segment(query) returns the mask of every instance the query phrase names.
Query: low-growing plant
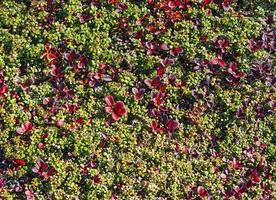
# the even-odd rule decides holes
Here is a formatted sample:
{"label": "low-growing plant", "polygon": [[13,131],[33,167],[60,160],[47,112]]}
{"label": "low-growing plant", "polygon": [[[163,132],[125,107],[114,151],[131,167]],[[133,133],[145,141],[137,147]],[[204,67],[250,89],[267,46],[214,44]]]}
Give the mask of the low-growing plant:
{"label": "low-growing plant", "polygon": [[1,0],[0,5],[0,199],[159,199],[275,199],[275,168],[276,139],[275,118],[275,48],[274,1],[211,0],[25,0]]}

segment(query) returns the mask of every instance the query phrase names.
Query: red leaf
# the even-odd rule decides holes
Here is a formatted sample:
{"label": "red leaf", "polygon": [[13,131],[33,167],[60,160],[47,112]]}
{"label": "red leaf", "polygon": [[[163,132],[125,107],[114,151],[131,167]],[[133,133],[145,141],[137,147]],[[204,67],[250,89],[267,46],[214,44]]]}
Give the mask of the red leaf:
{"label": "red leaf", "polygon": [[203,0],[201,4],[203,6],[205,6],[211,3],[213,1],[211,0]]}
{"label": "red leaf", "polygon": [[31,123],[29,122],[25,122],[27,123],[22,124],[21,128],[19,128],[17,129],[17,133],[21,135],[23,134],[31,131],[33,127]]}
{"label": "red leaf", "polygon": [[164,67],[159,67],[157,70],[157,75],[161,77],[166,73],[166,68]]}
{"label": "red leaf", "polygon": [[99,174],[94,176],[93,175],[92,179],[95,184],[100,184],[101,182],[101,178]]}
{"label": "red leaf", "polygon": [[9,85],[5,84],[1,87],[0,88],[0,96],[7,93],[8,91],[8,86]]}
{"label": "red leaf", "polygon": [[169,132],[173,132],[175,130],[179,128],[179,122],[177,120],[169,119],[166,124],[167,129]]}
{"label": "red leaf", "polygon": [[114,106],[114,110],[117,115],[122,116],[126,114],[126,111],[124,103],[121,101],[117,101],[119,102],[116,102]]}
{"label": "red leaf", "polygon": [[134,88],[132,88],[132,91],[134,95],[134,99],[135,101],[139,101],[142,97],[145,91],[145,89],[143,88],[138,88],[140,89]]}
{"label": "red leaf", "polygon": [[259,181],[259,177],[257,173],[257,170],[254,170],[251,175],[250,177],[253,183],[257,184]]}
{"label": "red leaf", "polygon": [[117,198],[116,194],[112,193],[111,198],[110,196],[110,200],[117,200]]}
{"label": "red leaf", "polygon": [[205,190],[206,189],[201,186],[200,185],[197,189],[197,191],[200,197],[203,198],[207,196],[207,191]]}
{"label": "red leaf", "polygon": [[166,58],[162,60],[161,63],[164,67],[170,65],[174,63],[174,61],[172,59]]}
{"label": "red leaf", "polygon": [[105,112],[110,113],[112,116],[113,120],[118,121],[120,118],[121,117],[126,114],[127,111],[126,110],[124,103],[121,101],[117,101],[115,104],[114,99],[111,95],[105,97],[105,101],[108,106],[105,107]]}
{"label": "red leaf", "polygon": [[230,9],[230,6],[232,2],[232,0],[225,0],[222,2],[222,6],[225,11],[226,11]]}
{"label": "red leaf", "polygon": [[183,52],[183,49],[179,47],[176,47],[171,50],[170,51],[170,55],[175,56]]}
{"label": "red leaf", "polygon": [[25,166],[26,164],[25,160],[21,159],[15,159],[14,162],[19,166]]}
{"label": "red leaf", "polygon": [[226,63],[221,59],[219,58],[215,58],[209,62],[211,63],[209,64],[216,65],[220,65],[221,67],[225,67]]}
{"label": "red leaf", "polygon": [[113,97],[110,95],[109,95],[104,98],[104,99],[107,105],[109,106],[113,106],[115,103]]}
{"label": "red leaf", "polygon": [[119,3],[119,0],[108,0],[108,4],[115,5]]}

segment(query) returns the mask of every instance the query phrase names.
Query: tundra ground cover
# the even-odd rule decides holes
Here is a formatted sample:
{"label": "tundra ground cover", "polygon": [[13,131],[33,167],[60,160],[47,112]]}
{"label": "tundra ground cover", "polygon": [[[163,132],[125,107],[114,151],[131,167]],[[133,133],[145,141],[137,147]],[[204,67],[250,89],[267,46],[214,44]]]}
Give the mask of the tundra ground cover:
{"label": "tundra ground cover", "polygon": [[247,1],[243,0],[107,0],[1,0],[0,5],[0,195],[2,199],[189,199],[271,199],[275,198],[275,158],[276,153],[275,116],[275,33],[274,14],[275,2],[268,0]]}

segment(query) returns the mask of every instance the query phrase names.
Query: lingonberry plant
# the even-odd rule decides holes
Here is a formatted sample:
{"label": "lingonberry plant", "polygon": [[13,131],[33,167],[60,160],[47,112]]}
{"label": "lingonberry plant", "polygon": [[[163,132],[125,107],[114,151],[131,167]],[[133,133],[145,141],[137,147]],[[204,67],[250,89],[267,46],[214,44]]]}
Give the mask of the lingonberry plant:
{"label": "lingonberry plant", "polygon": [[276,95],[275,40],[275,1],[267,0],[75,0],[0,0],[0,199],[111,199],[250,199],[271,200],[276,198],[276,159],[275,99]]}

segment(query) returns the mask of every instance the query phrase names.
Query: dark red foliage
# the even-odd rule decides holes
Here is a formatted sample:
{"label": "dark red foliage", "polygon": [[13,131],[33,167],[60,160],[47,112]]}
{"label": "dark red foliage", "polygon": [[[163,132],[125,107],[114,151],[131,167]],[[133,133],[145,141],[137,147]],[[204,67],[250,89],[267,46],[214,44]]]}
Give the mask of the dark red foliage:
{"label": "dark red foliage", "polygon": [[167,6],[172,9],[180,8],[180,9],[184,8],[185,4],[189,1],[185,0],[183,1],[181,0],[169,0]]}
{"label": "dark red foliage", "polygon": [[273,190],[269,187],[268,186],[264,181],[262,184],[262,188],[263,188],[265,192],[270,193],[272,193]]}
{"label": "dark red foliage", "polygon": [[238,70],[237,63],[233,62],[232,61],[229,65],[229,68],[227,70],[234,78],[238,79],[244,76],[244,73],[243,72],[239,72]]}
{"label": "dark red foliage", "polygon": [[255,109],[256,113],[256,117],[259,118],[264,118],[266,115],[267,114],[264,107],[260,102],[259,104],[257,104]]}
{"label": "dark red foliage", "polygon": [[179,143],[177,141],[175,144],[175,151],[178,155],[181,151],[181,148]]}
{"label": "dark red foliage", "polygon": [[78,62],[75,66],[75,70],[78,71],[84,68],[88,61],[87,57],[83,55],[80,55],[79,60],[78,58]]}
{"label": "dark red foliage", "polygon": [[143,38],[143,34],[142,30],[139,30],[133,34],[133,37],[136,39],[142,39]]}
{"label": "dark red foliage", "polygon": [[119,101],[115,102],[113,97],[110,95],[109,95],[104,98],[105,102],[108,105],[105,108],[105,110],[106,112],[111,114],[112,115],[112,119],[116,121],[118,121],[122,116],[126,115],[127,111],[126,110],[125,104],[121,101]]}
{"label": "dark red foliage", "polygon": [[14,163],[15,162],[17,166],[22,167],[20,166],[25,166],[26,164],[25,160],[21,159],[14,159]]}
{"label": "dark red foliage", "polygon": [[238,159],[237,158],[233,158],[232,164],[232,168],[235,170],[237,170],[241,168],[242,166]]}
{"label": "dark red foliage", "polygon": [[56,78],[63,78],[64,76],[65,75],[61,72],[63,71],[62,67],[58,67],[54,65],[53,67],[52,65],[51,75]]}
{"label": "dark red foliage", "polygon": [[160,78],[161,77],[157,76],[155,77],[151,80],[152,79],[147,79],[144,81],[146,85],[150,88],[156,88],[157,89],[161,84]]}
{"label": "dark red foliage", "polygon": [[115,5],[119,3],[121,1],[117,0],[108,0],[108,4]]}
{"label": "dark red foliage", "polygon": [[71,63],[77,59],[78,59],[79,56],[77,52],[73,49],[73,50],[68,51],[70,52],[65,52],[64,55],[65,60],[66,60],[70,63]]}
{"label": "dark red foliage", "polygon": [[19,99],[20,98],[17,92],[12,92],[11,96],[15,99],[16,99],[17,103]]}
{"label": "dark red foliage", "polygon": [[99,146],[102,150],[103,149],[105,148],[107,143],[109,140],[109,136],[105,134],[102,134],[102,138],[100,144],[99,142]]}
{"label": "dark red foliage", "polygon": [[2,178],[0,178],[0,192],[2,192],[3,188],[5,185],[5,180]]}
{"label": "dark red foliage", "polygon": [[253,170],[253,171],[250,176],[251,181],[255,184],[257,184],[259,181],[259,177],[257,171],[258,170]]}
{"label": "dark red foliage", "polygon": [[82,24],[87,22],[91,20],[92,18],[93,17],[89,14],[84,14],[86,13],[82,14],[77,14],[77,16],[79,19],[80,23],[82,23]]}
{"label": "dark red foliage", "polygon": [[169,136],[170,139],[171,137],[173,132],[179,128],[179,122],[176,120],[172,119],[168,119],[166,123],[166,128],[168,132]]}
{"label": "dark red foliage", "polygon": [[58,48],[54,48],[48,43],[46,43],[45,46],[45,51],[46,51],[41,57],[41,59],[46,59],[48,61],[48,65],[50,66],[52,65],[56,65],[60,60],[61,53],[60,52]]}
{"label": "dark red foliage", "polygon": [[226,11],[230,9],[230,5],[232,4],[233,0],[223,0],[222,5],[223,9]]}
{"label": "dark red foliage", "polygon": [[79,124],[83,124],[84,123],[84,119],[81,117],[78,118],[74,121]]}
{"label": "dark red foliage", "polygon": [[88,173],[88,167],[85,165],[81,164],[80,169],[80,173],[81,171],[82,175],[86,176]]}
{"label": "dark red foliage", "polygon": [[215,65],[219,65],[221,67],[225,67],[226,63],[220,58],[217,57],[217,58],[212,59],[210,62],[210,64]]}
{"label": "dark red foliage", "polygon": [[236,111],[235,116],[236,118],[240,119],[245,118],[246,114],[245,113],[245,108],[241,107],[243,108],[240,108]]}
{"label": "dark red foliage", "polygon": [[201,3],[202,8],[203,7],[211,3],[213,0],[203,0]]}
{"label": "dark red foliage", "polygon": [[66,110],[68,113],[75,113],[77,110],[79,106],[76,104],[71,104],[67,103],[65,104]]}
{"label": "dark red foliage", "polygon": [[166,67],[160,66],[162,67],[158,67],[157,70],[157,74],[159,77],[163,77],[163,76],[166,72]]}
{"label": "dark red foliage", "polygon": [[17,133],[20,135],[27,133],[29,133],[33,128],[33,126],[31,122],[27,122],[23,124],[22,125],[21,127],[17,129]]}
{"label": "dark red foliage", "polygon": [[[263,160],[261,161],[260,162],[257,166],[257,171],[259,172],[263,171],[266,166],[266,164]],[[257,139],[254,139],[254,143],[258,144],[259,142],[259,138],[255,138]]]}
{"label": "dark red foliage", "polygon": [[173,74],[169,74],[168,76],[168,80],[171,85],[176,86],[176,76]]}
{"label": "dark red foliage", "polygon": [[223,192],[223,193],[226,199],[228,199],[232,197],[235,193],[235,192],[232,188],[228,188],[224,191]]}
{"label": "dark red foliage", "polygon": [[150,16],[149,12],[148,14],[146,14],[142,16],[136,21],[136,25],[145,25],[148,21],[148,19]]}
{"label": "dark red foliage", "polygon": [[172,59],[166,58],[164,59],[163,59],[161,63],[164,67],[174,64],[174,60]]}
{"label": "dark red foliage", "polygon": [[162,83],[159,76],[155,76],[152,80],[150,79],[148,79],[144,80],[145,84],[151,89],[155,88],[156,89],[160,90],[161,91],[165,91],[167,86],[165,83]]}
{"label": "dark red foliage", "polygon": [[164,99],[165,95],[163,92],[159,91],[157,93],[153,92],[152,91],[151,98],[155,106],[158,107],[162,106],[162,105],[164,102],[163,97]]}
{"label": "dark red foliage", "polygon": [[115,67],[111,65],[100,63],[97,71],[96,74],[90,73],[89,75],[90,79],[96,80],[100,81],[101,80],[108,82],[113,80],[118,76],[119,70]]}
{"label": "dark red foliage", "polygon": [[227,72],[231,75],[226,78],[226,79],[230,84],[235,85],[239,83],[241,78],[245,75],[243,74],[245,73],[238,71],[237,63],[233,62],[232,61],[229,65],[228,70],[227,68]]}
{"label": "dark red foliage", "polygon": [[101,178],[99,174],[97,175],[96,175],[92,177],[91,178],[95,184],[100,184],[101,182]]}
{"label": "dark red foliage", "polygon": [[145,89],[143,88],[138,88],[140,89],[134,88],[132,88],[132,91],[134,95],[134,99],[135,101],[139,101],[142,97],[145,92]]}
{"label": "dark red foliage", "polygon": [[150,127],[153,133],[163,133],[165,130],[166,129],[159,126],[161,125],[157,123],[159,122],[154,121],[150,124]]}
{"label": "dark red foliage", "polygon": [[0,96],[4,95],[4,94],[8,93],[8,85],[6,84],[2,84],[1,86],[1,79],[0,81]]}
{"label": "dark red foliage", "polygon": [[48,179],[53,175],[54,175],[55,171],[54,167],[49,167],[48,164],[47,164],[42,160],[38,160],[34,168],[32,168],[32,170],[35,174],[36,173],[43,178],[47,180]]}
{"label": "dark red foliage", "polygon": [[128,8],[127,4],[123,3],[119,3],[117,6],[116,12],[117,11],[118,12],[122,12],[128,9]]}
{"label": "dark red foliage", "polygon": [[269,15],[266,20],[266,23],[270,25],[274,23],[273,15]]}
{"label": "dark red foliage", "polygon": [[235,188],[235,197],[236,199],[240,199],[241,195],[245,192],[247,191],[247,186],[244,184],[242,184],[238,186]]}
{"label": "dark red foliage", "polygon": [[261,46],[260,42],[257,41],[253,39],[251,39],[250,41],[249,39],[248,46],[247,47],[249,51],[253,53],[257,51],[261,48]]}
{"label": "dark red foliage", "polygon": [[184,51],[183,50],[181,47],[176,47],[170,50],[170,55],[175,56],[176,56]]}
{"label": "dark red foliage", "polygon": [[205,198],[207,196],[207,192],[204,187],[200,186],[197,188],[197,192],[198,194],[201,198]]}
{"label": "dark red foliage", "polygon": [[273,71],[273,64],[272,60],[266,59],[267,60],[263,60],[257,61],[251,64],[250,72],[248,73],[248,77],[249,81],[260,80],[264,82],[273,87],[275,85],[276,81],[275,75]]}
{"label": "dark red foliage", "polygon": [[157,44],[153,42],[148,42],[149,41],[145,42],[141,42],[141,46],[145,48],[147,55],[153,55],[157,54],[157,49],[158,45]]}
{"label": "dark red foliage", "polygon": [[269,29],[264,30],[261,36],[262,48],[266,49],[266,50],[271,52],[274,53],[275,53],[275,45],[276,47],[275,42],[276,41],[275,37],[276,39],[275,35],[276,37],[275,29],[267,28]]}
{"label": "dark red foliage", "polygon": [[183,14],[179,11],[167,11],[166,13],[169,18],[170,19],[172,23],[178,22],[184,19],[184,15],[181,15]]}
{"label": "dark red foliage", "polygon": [[215,41],[215,45],[218,50],[221,52],[218,52],[224,54],[229,46],[230,44],[229,40],[225,38],[219,37],[221,38],[219,38]]}

